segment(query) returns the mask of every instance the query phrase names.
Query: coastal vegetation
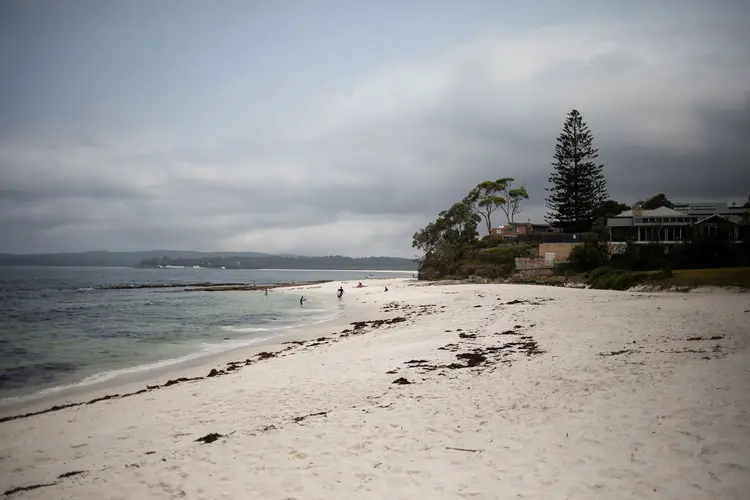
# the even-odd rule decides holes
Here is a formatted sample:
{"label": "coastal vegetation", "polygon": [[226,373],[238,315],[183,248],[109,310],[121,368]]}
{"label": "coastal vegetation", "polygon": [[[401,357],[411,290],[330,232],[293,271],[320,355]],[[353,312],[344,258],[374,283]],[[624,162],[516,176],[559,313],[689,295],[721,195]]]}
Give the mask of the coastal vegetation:
{"label": "coastal vegetation", "polygon": [[750,288],[750,267],[732,267],[729,268],[691,269],[677,270],[672,271],[669,276],[665,276],[658,279],[657,283],[665,286],[686,287],[718,286],[727,287],[735,287]]}
{"label": "coastal vegetation", "polygon": [[623,269],[614,268],[610,266],[602,266],[591,272],[587,277],[586,282],[591,288],[597,289],[625,290],[649,281],[654,281],[669,277],[672,273],[668,271],[631,271]]}
{"label": "coastal vegetation", "polygon": [[[439,214],[436,220],[413,234],[412,246],[422,252],[418,259],[420,279],[463,278],[474,276],[490,279],[507,278],[515,272],[515,258],[535,256],[535,245],[509,244],[503,239],[492,236],[492,216],[498,209],[505,214],[507,223],[512,225],[515,216],[522,211],[522,202],[530,198],[525,186],[514,187],[515,178],[500,177],[496,180],[481,181],[461,200]],[[603,175],[603,166],[595,162],[599,152],[593,146],[593,136],[579,111],[573,109],[567,116],[556,145],[547,204],[550,209],[548,219],[552,227],[567,230],[590,231],[596,221],[620,212],[624,205],[614,200],[607,199],[606,182]],[[480,239],[478,228],[483,220],[488,234]]]}
{"label": "coastal vegetation", "polygon": [[[524,282],[559,283],[570,281],[584,282],[594,288],[626,289],[642,283],[672,284],[676,286],[732,284],[747,286],[746,275],[736,266],[750,266],[750,256],[747,247],[708,237],[696,238],[689,242],[668,248],[663,245],[627,243],[625,251],[614,254],[608,240],[606,220],[632,208],[626,204],[609,199],[603,165],[597,162],[598,150],[593,145],[593,135],[579,111],[573,109],[567,115],[556,143],[545,203],[549,210],[546,219],[555,231],[578,234],[580,243],[573,248],[566,265],[555,266],[564,277],[524,278]],[[419,278],[424,280],[478,278],[495,280],[509,278],[516,273],[516,258],[538,258],[538,247],[530,241],[493,234],[493,214],[504,213],[507,224],[514,224],[514,218],[522,209],[522,202],[530,198],[525,186],[513,187],[514,178],[500,176],[495,180],[481,181],[462,199],[438,214],[438,218],[413,234],[412,245],[418,251]],[[665,193],[659,193],[637,203],[645,210],[675,207]],[[690,271],[703,268],[733,268],[724,272]],[[479,238],[480,223],[488,233]],[[750,200],[745,206],[748,220],[750,216]]]}
{"label": "coastal vegetation", "polygon": [[589,273],[585,281],[591,288],[598,289],[626,290],[639,285],[646,285],[656,288],[664,288],[689,289],[703,287],[732,287],[750,289],[750,267],[711,268],[707,269],[662,270],[656,271],[633,271],[615,268],[610,266],[603,266]]}

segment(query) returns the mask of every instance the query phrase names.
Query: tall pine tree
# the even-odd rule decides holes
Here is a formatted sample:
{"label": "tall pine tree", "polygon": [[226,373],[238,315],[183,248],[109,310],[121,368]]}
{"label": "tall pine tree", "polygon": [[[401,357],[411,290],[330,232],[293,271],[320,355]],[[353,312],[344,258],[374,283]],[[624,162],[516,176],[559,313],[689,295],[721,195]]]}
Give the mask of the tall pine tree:
{"label": "tall pine tree", "polygon": [[579,111],[573,109],[567,116],[561,133],[557,140],[552,164],[554,168],[549,178],[551,186],[545,190],[549,193],[545,203],[549,211],[546,220],[554,227],[560,228],[567,232],[585,232],[591,229],[597,208],[607,201],[608,195],[602,165],[595,162],[598,157],[598,149],[593,148],[593,136]]}

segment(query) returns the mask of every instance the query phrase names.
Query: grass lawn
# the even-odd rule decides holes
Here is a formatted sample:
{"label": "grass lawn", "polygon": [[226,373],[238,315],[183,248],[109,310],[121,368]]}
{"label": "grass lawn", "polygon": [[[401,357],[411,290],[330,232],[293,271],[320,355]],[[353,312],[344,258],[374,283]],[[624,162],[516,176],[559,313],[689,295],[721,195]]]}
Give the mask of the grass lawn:
{"label": "grass lawn", "polygon": [[672,270],[672,277],[660,278],[651,282],[661,285],[685,287],[716,286],[729,286],[750,288],[750,267],[738,267],[734,268],[697,269],[683,270]]}

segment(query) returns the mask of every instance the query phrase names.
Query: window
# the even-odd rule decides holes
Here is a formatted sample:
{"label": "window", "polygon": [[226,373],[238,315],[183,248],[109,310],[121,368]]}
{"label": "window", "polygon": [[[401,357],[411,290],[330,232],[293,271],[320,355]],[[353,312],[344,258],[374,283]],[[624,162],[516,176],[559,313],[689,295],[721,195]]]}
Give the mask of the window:
{"label": "window", "polygon": [[665,228],[665,232],[664,239],[666,241],[683,241],[682,227],[676,226],[670,226]]}

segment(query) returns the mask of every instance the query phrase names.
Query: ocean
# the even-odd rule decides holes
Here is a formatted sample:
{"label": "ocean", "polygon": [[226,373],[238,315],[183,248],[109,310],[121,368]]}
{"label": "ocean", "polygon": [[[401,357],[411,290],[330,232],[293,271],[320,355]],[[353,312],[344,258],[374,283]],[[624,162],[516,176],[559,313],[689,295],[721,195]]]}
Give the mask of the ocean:
{"label": "ocean", "polygon": [[184,362],[215,353],[283,337],[306,326],[332,320],[341,314],[343,305],[333,296],[329,299],[310,299],[301,307],[298,295],[271,291],[266,297],[261,291],[186,292],[183,288],[143,288],[107,289],[114,285],[168,284],[209,282],[214,283],[254,283],[258,285],[325,280],[343,281],[362,280],[368,275],[379,277],[409,277],[411,273],[355,271],[161,269],[38,267],[0,267],[0,406],[50,394],[64,389],[111,380],[123,375],[146,371]]}

